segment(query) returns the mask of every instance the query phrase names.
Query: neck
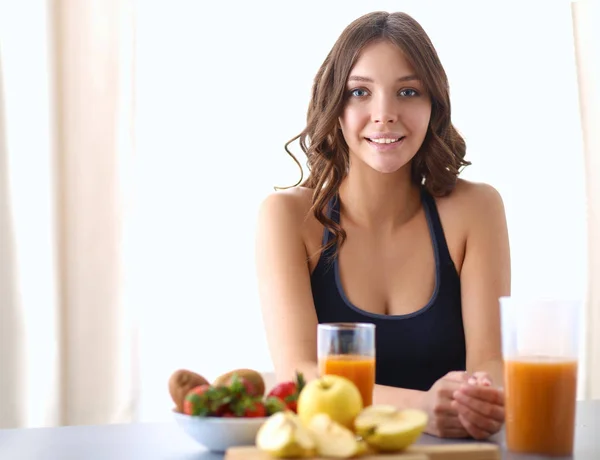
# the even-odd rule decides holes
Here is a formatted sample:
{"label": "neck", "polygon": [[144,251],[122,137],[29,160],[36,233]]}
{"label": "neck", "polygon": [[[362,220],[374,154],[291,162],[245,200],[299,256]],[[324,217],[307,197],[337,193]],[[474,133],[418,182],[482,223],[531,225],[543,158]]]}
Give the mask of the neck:
{"label": "neck", "polygon": [[344,218],[352,225],[386,231],[393,231],[413,217],[420,207],[420,188],[412,182],[410,174],[410,165],[407,165],[396,173],[384,174],[377,172],[370,168],[351,168],[347,176],[340,186],[339,195],[343,204]]}

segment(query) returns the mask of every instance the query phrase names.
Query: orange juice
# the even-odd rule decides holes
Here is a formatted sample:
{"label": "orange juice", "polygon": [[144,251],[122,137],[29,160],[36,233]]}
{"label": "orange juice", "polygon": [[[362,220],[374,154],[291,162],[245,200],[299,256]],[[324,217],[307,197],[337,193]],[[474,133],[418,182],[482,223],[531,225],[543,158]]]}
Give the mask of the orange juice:
{"label": "orange juice", "polygon": [[320,359],[320,375],[331,374],[346,377],[354,383],[360,391],[363,401],[364,407],[372,405],[373,393],[375,382],[375,358],[371,357],[355,355],[330,355]]}
{"label": "orange juice", "polygon": [[567,456],[572,455],[574,440],[575,411],[577,382],[577,361],[542,357],[520,358],[506,359],[505,366],[506,417],[506,440],[509,450],[517,452]]}

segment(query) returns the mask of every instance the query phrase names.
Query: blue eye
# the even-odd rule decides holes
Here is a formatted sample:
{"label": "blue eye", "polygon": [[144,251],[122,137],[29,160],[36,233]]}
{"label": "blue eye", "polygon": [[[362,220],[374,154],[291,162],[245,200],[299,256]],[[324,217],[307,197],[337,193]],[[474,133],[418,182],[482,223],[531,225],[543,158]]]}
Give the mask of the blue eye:
{"label": "blue eye", "polygon": [[[400,95],[404,97],[414,97],[419,95],[418,92],[413,89],[404,89],[399,92]],[[408,93],[410,94],[407,94]]]}
{"label": "blue eye", "polygon": [[366,95],[366,91],[362,89],[355,89],[351,91],[351,95],[355,97],[362,97]]}

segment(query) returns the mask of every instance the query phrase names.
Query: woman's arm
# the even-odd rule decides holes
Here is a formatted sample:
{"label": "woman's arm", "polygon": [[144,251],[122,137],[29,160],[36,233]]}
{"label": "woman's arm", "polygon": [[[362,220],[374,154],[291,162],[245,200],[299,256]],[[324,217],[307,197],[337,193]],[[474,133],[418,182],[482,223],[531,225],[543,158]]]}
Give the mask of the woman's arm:
{"label": "woman's arm", "polygon": [[461,272],[462,307],[467,349],[467,372],[472,373],[482,370],[490,375],[495,385],[502,386],[503,378],[499,298],[510,294],[510,255],[508,233],[503,202],[498,192],[490,186],[483,184],[472,184],[473,188],[469,201],[469,227],[467,237],[465,254]]}
{"label": "woman's arm", "polygon": [[466,385],[454,396],[456,401],[453,405],[459,410],[460,418],[468,432],[475,438],[486,438],[498,431],[504,421],[503,367],[499,302],[499,298],[510,294],[510,256],[508,232],[503,202],[497,191],[490,186],[483,184],[471,184],[468,196],[464,196],[468,213],[468,228],[465,254],[461,272],[462,307],[467,351],[467,370],[469,374],[490,375],[492,386]]}
{"label": "woman's arm", "polygon": [[292,380],[297,370],[303,373],[307,380],[317,377],[317,318],[312,297],[307,253],[303,238],[306,208],[299,193],[293,190],[278,192],[270,195],[263,201],[259,213],[257,226],[256,257],[258,284],[261,307],[268,345],[278,381]]}

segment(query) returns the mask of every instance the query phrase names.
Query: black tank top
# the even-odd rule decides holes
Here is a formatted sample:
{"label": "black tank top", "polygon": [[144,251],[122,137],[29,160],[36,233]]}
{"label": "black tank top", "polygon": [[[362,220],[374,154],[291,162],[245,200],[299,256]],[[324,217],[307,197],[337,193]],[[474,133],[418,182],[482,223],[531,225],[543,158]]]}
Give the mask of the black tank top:
{"label": "black tank top", "polygon": [[[376,384],[421,390],[427,390],[440,378],[450,371],[465,370],[466,352],[461,306],[460,279],[450,255],[435,202],[431,195],[422,188],[421,197],[433,246],[436,267],[434,292],[428,303],[416,312],[404,315],[384,315],[367,312],[349,302],[341,285],[337,258],[332,258],[336,249],[335,245],[323,252],[311,277],[312,293],[319,323],[342,322],[368,322],[376,325]],[[329,217],[339,224],[339,200],[336,195],[332,200],[328,209]],[[333,236],[326,228],[323,237],[324,245]]]}

